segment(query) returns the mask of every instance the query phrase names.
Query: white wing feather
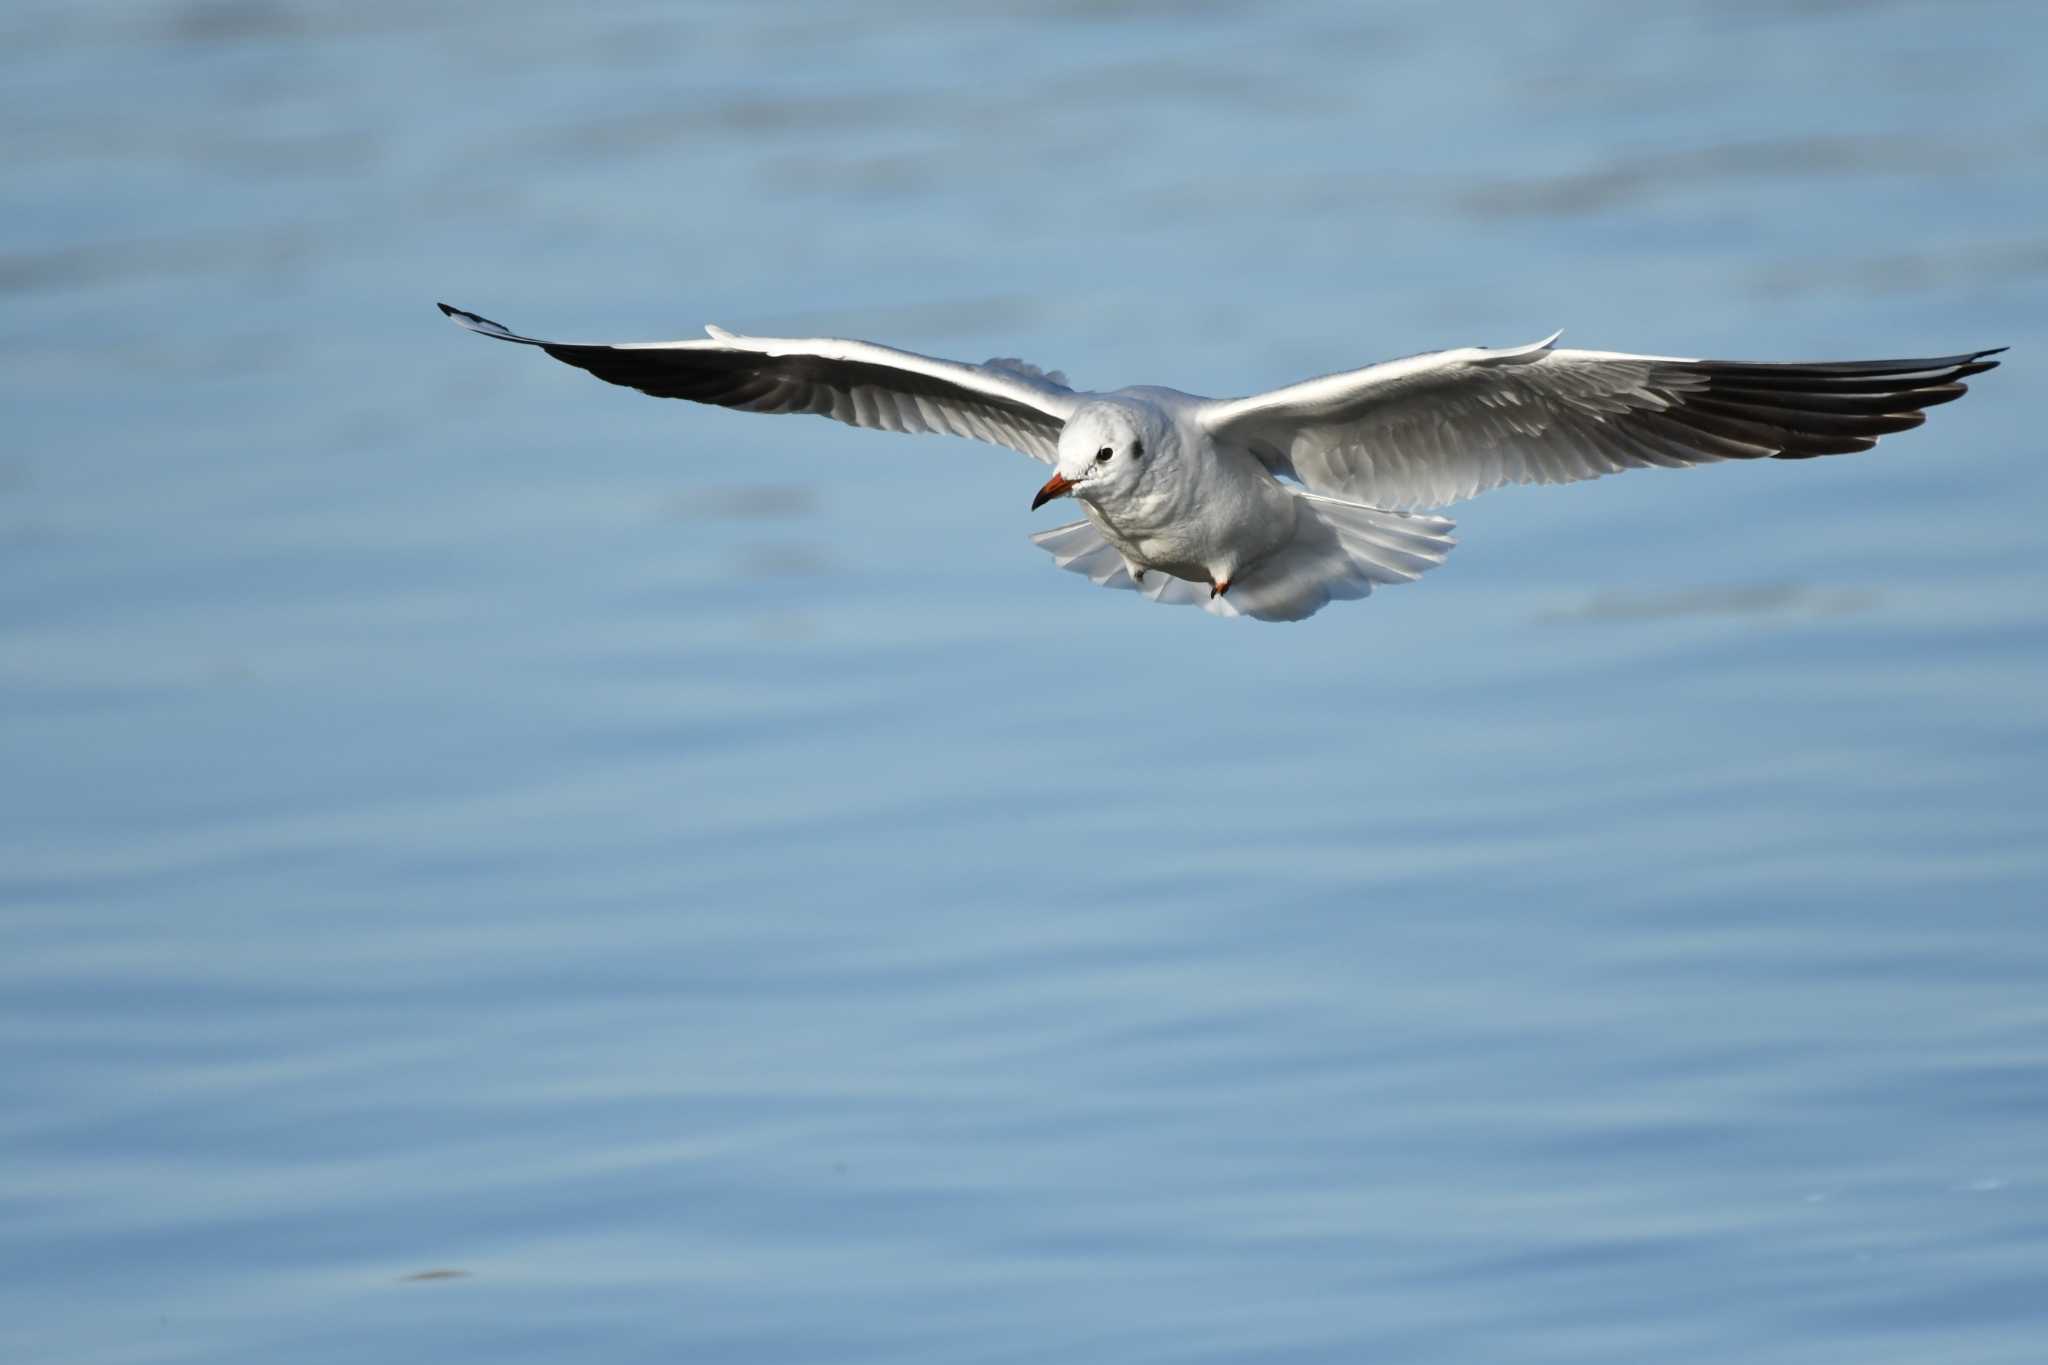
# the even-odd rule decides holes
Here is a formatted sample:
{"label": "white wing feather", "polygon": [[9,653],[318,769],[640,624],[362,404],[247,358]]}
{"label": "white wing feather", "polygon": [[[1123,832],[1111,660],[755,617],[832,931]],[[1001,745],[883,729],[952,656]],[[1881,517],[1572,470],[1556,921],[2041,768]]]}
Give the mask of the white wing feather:
{"label": "white wing feather", "polygon": [[518,335],[499,324],[442,303],[441,310],[463,327],[496,339],[538,346],[550,355],[605,379],[655,396],[674,397],[753,412],[816,414],[857,426],[895,432],[951,434],[1009,447],[1050,464],[1055,459],[1059,432],[1081,399],[1056,376],[1010,359],[979,366],[929,357],[858,340],[747,337],[707,326],[708,340],[604,344],[560,343]]}
{"label": "white wing feather", "polygon": [[1921,424],[1923,409],[1962,396],[1962,378],[1993,367],[1989,351],[1918,360],[1761,364],[1553,349],[1556,335],[1534,345],[1508,349],[1467,348],[1426,354],[1311,380],[1252,397],[1206,403],[1199,418],[1216,439],[1244,444],[1272,469],[1314,490],[1389,508],[1436,508],[1509,483],[1564,483],[1649,466],[1682,467],[1729,458],[1796,458],[1869,449],[1879,436]]}

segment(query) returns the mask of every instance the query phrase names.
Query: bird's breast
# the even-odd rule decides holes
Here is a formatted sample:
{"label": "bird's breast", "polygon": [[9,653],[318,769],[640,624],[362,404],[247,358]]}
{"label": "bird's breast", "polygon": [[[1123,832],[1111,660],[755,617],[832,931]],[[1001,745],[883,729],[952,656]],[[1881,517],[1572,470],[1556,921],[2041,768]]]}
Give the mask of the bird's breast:
{"label": "bird's breast", "polygon": [[1107,505],[1088,504],[1088,514],[1110,543],[1131,562],[1199,583],[1229,576],[1269,554],[1293,536],[1294,499],[1249,457],[1234,461],[1227,452],[1215,456]]}

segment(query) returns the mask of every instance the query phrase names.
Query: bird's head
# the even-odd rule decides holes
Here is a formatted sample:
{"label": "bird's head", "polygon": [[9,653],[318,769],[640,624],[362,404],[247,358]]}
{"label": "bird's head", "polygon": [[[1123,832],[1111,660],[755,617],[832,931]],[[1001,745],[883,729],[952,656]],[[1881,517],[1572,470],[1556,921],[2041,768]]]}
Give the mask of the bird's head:
{"label": "bird's head", "polygon": [[1132,401],[1098,400],[1083,405],[1075,411],[1060,434],[1054,476],[1039,490],[1032,504],[1034,510],[1050,500],[1067,494],[1096,503],[1136,491],[1159,460],[1171,454],[1172,431],[1162,414],[1148,405]]}

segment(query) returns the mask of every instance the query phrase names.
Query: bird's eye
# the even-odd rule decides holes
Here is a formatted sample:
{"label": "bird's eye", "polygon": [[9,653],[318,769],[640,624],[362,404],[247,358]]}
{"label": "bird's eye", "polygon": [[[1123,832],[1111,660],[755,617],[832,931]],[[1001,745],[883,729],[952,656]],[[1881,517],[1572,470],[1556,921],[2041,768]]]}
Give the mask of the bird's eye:
{"label": "bird's eye", "polygon": [[1112,458],[1113,450],[1111,447],[1105,446],[1098,451],[1096,455],[1097,462],[1102,463],[1106,463]]}

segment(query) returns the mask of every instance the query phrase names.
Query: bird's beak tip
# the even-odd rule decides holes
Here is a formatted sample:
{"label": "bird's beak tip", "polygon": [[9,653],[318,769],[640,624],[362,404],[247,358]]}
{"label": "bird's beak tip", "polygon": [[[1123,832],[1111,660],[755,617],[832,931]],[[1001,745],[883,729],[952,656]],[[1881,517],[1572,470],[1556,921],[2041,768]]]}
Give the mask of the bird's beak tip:
{"label": "bird's beak tip", "polygon": [[1031,504],[1032,510],[1037,510],[1049,501],[1068,494],[1073,486],[1072,482],[1056,472],[1038,491]]}

